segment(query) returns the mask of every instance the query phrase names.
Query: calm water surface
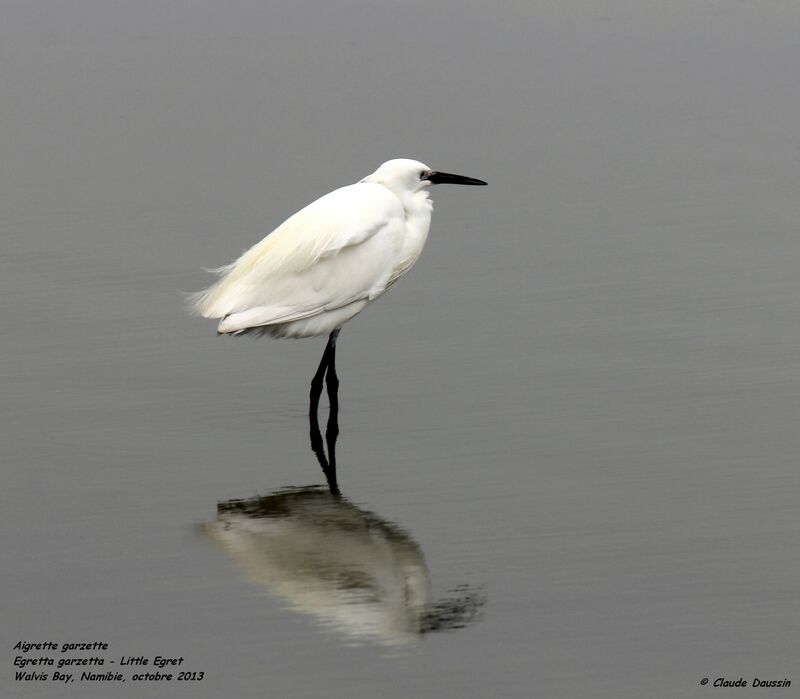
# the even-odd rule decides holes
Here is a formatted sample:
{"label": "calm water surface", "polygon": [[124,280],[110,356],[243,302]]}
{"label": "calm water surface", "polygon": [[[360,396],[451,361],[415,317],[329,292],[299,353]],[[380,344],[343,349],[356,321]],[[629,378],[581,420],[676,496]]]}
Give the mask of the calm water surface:
{"label": "calm water surface", "polygon": [[[81,1],[65,4],[6,2],[0,36],[0,310],[2,314],[2,599],[3,696],[24,697],[489,697],[702,697],[702,677],[800,678],[798,670],[800,381],[800,161],[798,157],[800,8],[788,2],[507,2],[492,8],[480,2],[128,3]],[[419,265],[392,292],[344,328],[339,343],[338,477],[342,498],[331,497],[309,442],[307,386],[325,343],[216,338],[213,324],[186,315],[181,294],[207,285],[204,269],[227,262],[308,201],[400,155],[487,180],[489,188],[436,188],[432,235]],[[186,669],[205,671],[202,683],[119,687],[14,683],[11,648],[19,640],[105,640],[112,656],[183,655]]]}

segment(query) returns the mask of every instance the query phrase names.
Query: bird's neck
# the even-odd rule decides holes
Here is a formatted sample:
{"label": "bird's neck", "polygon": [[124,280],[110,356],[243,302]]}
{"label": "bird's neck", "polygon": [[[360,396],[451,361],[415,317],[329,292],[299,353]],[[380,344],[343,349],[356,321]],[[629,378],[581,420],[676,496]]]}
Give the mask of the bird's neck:
{"label": "bird's neck", "polygon": [[427,188],[422,188],[415,191],[411,191],[405,187],[390,180],[379,179],[372,175],[361,181],[381,185],[393,193],[400,201],[405,212],[406,221],[412,218],[427,218],[429,221],[433,205],[429,197],[429,193]]}
{"label": "bird's neck", "polygon": [[426,189],[423,189],[415,192],[403,192],[398,194],[406,214],[406,219],[418,218],[430,220],[433,204]]}
{"label": "bird's neck", "polygon": [[426,241],[430,225],[432,209],[432,203],[426,190],[413,193],[408,193],[404,201],[402,197],[406,223],[405,229],[406,233],[400,257],[402,262],[403,273],[412,266],[421,253]]}

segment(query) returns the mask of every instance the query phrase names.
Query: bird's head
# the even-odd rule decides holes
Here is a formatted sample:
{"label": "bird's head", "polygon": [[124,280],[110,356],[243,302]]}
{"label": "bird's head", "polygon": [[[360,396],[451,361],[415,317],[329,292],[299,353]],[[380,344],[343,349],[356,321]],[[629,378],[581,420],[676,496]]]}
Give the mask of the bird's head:
{"label": "bird's head", "polygon": [[418,161],[407,159],[393,159],[382,164],[377,170],[361,181],[381,184],[398,193],[407,192],[414,193],[435,184],[446,183],[468,185],[486,185],[487,183],[479,179],[437,171]]}

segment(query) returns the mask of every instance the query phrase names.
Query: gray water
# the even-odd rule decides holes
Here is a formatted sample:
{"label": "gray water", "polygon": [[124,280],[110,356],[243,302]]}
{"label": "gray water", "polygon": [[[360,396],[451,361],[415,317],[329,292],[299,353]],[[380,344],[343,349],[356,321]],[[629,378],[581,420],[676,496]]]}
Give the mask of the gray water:
{"label": "gray water", "polygon": [[[794,679],[792,689],[758,691],[787,697],[797,688],[800,405],[800,140],[800,8],[793,2],[370,2],[316,0],[302,3],[3,2],[0,26],[0,316],[2,320],[2,628],[3,697],[703,697],[703,677]],[[419,264],[389,294],[344,328],[339,343],[339,500],[326,494],[323,475],[309,446],[306,390],[325,342],[216,338],[213,324],[186,315],[181,294],[209,283],[202,268],[223,265],[312,198],[362,177],[390,157],[415,157],[434,167],[488,180],[488,188],[436,187],[432,234]],[[183,655],[186,669],[206,672],[201,683],[103,685],[14,682],[12,646],[18,641],[107,641],[108,656]]]}

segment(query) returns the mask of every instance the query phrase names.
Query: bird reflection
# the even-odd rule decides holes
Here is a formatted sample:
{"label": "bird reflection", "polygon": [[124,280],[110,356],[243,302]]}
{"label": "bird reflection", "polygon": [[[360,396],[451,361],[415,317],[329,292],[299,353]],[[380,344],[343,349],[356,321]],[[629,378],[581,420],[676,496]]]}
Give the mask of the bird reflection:
{"label": "bird reflection", "polygon": [[[339,493],[336,476],[335,445],[338,432],[338,401],[332,399],[326,434],[328,454],[324,451],[315,404],[309,414],[311,445],[329,485],[281,489],[264,496],[217,503],[217,520],[204,524],[204,532],[235,559],[254,583],[264,586],[270,593],[283,599],[292,609],[314,616],[316,620],[351,639],[389,645],[407,644],[429,632],[462,628],[479,618],[486,599],[482,591],[463,586],[455,588],[447,598],[431,601],[429,573],[421,549],[408,532],[373,513],[356,506]],[[329,395],[337,390],[328,381]]]}

